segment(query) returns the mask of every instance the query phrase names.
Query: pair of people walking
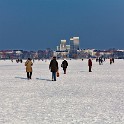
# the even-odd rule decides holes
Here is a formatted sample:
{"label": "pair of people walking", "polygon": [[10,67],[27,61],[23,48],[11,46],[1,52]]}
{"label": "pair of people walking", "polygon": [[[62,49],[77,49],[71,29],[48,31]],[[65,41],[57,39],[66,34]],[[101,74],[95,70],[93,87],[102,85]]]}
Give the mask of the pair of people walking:
{"label": "pair of people walking", "polygon": [[[56,61],[56,57],[53,57],[53,58],[50,63],[49,68],[50,70],[51,68],[52,76],[52,82],[53,80],[56,81],[56,73],[58,70],[58,62]],[[25,63],[27,75],[27,79],[31,79],[32,75],[32,68],[33,64],[30,58],[29,57]]]}
{"label": "pair of people walking", "polygon": [[[53,58],[50,63],[49,68],[51,70],[52,74],[52,81],[56,81],[56,74],[58,71],[58,62],[56,61],[56,57],[53,57]],[[64,58],[64,60],[61,65],[62,69],[63,67],[64,74],[66,74],[66,70],[68,65],[68,63]]]}

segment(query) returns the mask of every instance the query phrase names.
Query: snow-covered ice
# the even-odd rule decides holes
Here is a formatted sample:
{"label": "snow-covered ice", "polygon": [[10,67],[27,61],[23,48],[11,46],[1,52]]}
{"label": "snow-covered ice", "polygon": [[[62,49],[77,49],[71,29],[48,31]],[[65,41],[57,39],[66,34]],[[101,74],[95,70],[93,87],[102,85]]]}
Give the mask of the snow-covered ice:
{"label": "snow-covered ice", "polygon": [[69,66],[67,70],[67,75],[63,74],[62,68],[60,67],[62,60],[58,60],[59,66],[60,77],[57,78],[57,81],[51,81],[51,73],[49,70],[49,60],[45,61],[35,61],[33,68],[33,73],[32,80],[27,80],[26,75],[24,63],[20,63],[12,62],[8,60],[5,61],[1,60],[0,63],[0,124],[124,124],[124,60],[115,60],[115,63],[111,65],[109,64],[109,60],[106,60],[103,65],[100,65],[93,60],[93,65],[92,72],[88,72],[87,60],[81,61],[83,60],[68,60]]}

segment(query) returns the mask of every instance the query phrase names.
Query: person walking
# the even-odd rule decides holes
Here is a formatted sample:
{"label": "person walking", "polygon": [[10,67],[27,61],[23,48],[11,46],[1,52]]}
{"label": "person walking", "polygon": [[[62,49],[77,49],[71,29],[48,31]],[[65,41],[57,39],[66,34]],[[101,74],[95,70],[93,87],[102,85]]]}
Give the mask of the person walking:
{"label": "person walking", "polygon": [[101,58],[99,56],[99,65],[101,65]]}
{"label": "person walking", "polygon": [[56,73],[58,70],[58,61],[57,63],[56,58],[55,55],[51,61],[50,60],[49,69],[51,70],[52,74],[52,81],[56,81]]}
{"label": "person walking", "polygon": [[112,63],[114,63],[114,58],[112,58]]}
{"label": "person walking", "polygon": [[92,60],[90,59],[88,60],[89,72],[93,72],[91,71],[92,65]]}
{"label": "person walking", "polygon": [[110,58],[110,66],[112,63],[112,58]]}
{"label": "person walking", "polygon": [[64,74],[66,74],[66,70],[68,65],[68,63],[65,58],[61,65],[62,69],[63,67]]}
{"label": "person walking", "polygon": [[28,58],[28,59],[25,63],[27,75],[27,79],[31,79],[32,75],[32,68],[33,64],[30,58]]}

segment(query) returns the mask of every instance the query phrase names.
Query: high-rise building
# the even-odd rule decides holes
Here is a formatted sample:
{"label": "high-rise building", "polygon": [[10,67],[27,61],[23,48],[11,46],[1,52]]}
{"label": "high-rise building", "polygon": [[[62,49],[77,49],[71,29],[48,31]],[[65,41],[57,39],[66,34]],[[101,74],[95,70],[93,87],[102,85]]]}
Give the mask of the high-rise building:
{"label": "high-rise building", "polygon": [[72,37],[74,38],[70,38],[70,50],[79,50],[79,37]]}
{"label": "high-rise building", "polygon": [[60,51],[60,46],[57,46],[57,51]]}
{"label": "high-rise building", "polygon": [[70,51],[70,45],[66,45],[66,50],[69,51]]}
{"label": "high-rise building", "polygon": [[70,38],[70,57],[75,58],[76,58],[77,54],[77,52],[79,49],[79,37],[72,37],[74,38]]}
{"label": "high-rise building", "polygon": [[60,47],[60,51],[65,51],[66,49],[66,40],[61,40]]}

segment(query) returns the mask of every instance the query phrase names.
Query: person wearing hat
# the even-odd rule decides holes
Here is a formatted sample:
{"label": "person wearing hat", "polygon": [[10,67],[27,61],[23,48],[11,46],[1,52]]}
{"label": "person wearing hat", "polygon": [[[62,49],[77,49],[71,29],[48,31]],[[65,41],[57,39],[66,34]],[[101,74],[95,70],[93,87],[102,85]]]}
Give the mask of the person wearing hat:
{"label": "person wearing hat", "polygon": [[50,60],[49,69],[51,70],[52,74],[52,81],[56,81],[56,73],[58,70],[58,61],[57,63],[56,58],[55,55],[51,61]]}

